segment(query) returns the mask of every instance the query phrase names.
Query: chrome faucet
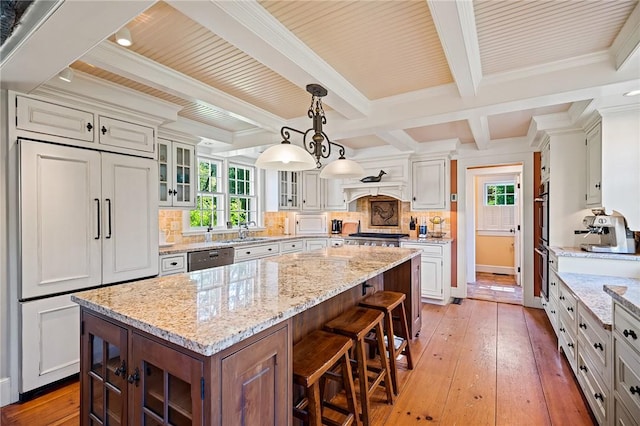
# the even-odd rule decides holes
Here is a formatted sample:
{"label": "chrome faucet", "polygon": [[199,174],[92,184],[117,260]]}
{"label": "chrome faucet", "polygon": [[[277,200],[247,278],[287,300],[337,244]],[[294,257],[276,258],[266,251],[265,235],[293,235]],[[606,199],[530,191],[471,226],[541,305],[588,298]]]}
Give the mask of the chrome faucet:
{"label": "chrome faucet", "polygon": [[249,231],[249,225],[252,224],[257,227],[257,225],[255,221],[250,221],[248,222],[243,222],[239,223],[239,231],[238,238],[242,240],[246,238]]}

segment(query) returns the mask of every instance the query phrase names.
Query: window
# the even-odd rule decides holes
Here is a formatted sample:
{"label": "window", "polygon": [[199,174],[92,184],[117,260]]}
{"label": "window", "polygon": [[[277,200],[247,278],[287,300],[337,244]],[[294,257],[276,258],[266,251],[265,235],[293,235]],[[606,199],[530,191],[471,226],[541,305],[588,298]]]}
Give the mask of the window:
{"label": "window", "polygon": [[233,226],[237,226],[241,223],[256,222],[257,216],[257,202],[255,192],[255,183],[254,179],[255,173],[255,168],[249,166],[234,164],[230,164],[228,170],[229,197],[230,201],[229,206],[230,215],[229,219]]}
{"label": "window", "polygon": [[194,231],[201,231],[209,227],[223,229],[230,226],[237,227],[241,223],[258,222],[258,205],[255,168],[252,166],[227,162],[223,160],[204,157],[198,157],[198,182],[196,200],[196,208],[183,215],[185,228]]}
{"label": "window", "polygon": [[484,201],[486,206],[510,206],[515,205],[515,182],[511,182],[507,183],[485,183],[485,194]]}
{"label": "window", "polygon": [[223,180],[221,176],[222,168],[222,161],[198,157],[198,183],[196,201],[196,209],[190,211],[190,228],[212,228],[224,226],[225,220],[225,208]]}

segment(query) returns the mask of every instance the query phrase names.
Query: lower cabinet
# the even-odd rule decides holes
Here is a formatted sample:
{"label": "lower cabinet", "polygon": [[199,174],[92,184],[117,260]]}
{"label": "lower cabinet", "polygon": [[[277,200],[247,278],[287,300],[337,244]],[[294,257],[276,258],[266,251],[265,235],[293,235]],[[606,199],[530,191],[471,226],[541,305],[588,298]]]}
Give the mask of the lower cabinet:
{"label": "lower cabinet", "polygon": [[176,274],[183,273],[187,272],[187,253],[180,253],[178,254],[162,255],[159,257],[160,271],[159,275],[164,276]]}
{"label": "lower cabinet", "polygon": [[429,302],[442,304],[449,303],[451,283],[450,274],[451,250],[450,245],[446,244],[412,243],[402,243],[402,247],[407,248],[422,249],[421,262],[421,295],[425,302]]}
{"label": "lower cabinet", "polygon": [[328,246],[328,239],[324,238],[315,238],[313,239],[306,239],[305,242],[305,250],[303,251],[309,251],[318,249],[325,248]]}
{"label": "lower cabinet", "polygon": [[[616,302],[614,302],[613,339],[613,352],[614,368],[613,385],[615,401],[615,417],[617,425],[640,425],[640,318],[632,313]],[[629,418],[635,420],[625,423],[619,419]]]}
{"label": "lower cabinet", "polygon": [[81,318],[81,424],[142,425],[282,425],[291,423],[291,379],[289,371],[290,343],[289,322],[284,322],[210,357],[204,356],[151,337],[131,327],[82,309]]}
{"label": "lower cabinet", "polygon": [[236,263],[247,260],[258,259],[272,256],[280,254],[280,244],[276,242],[274,243],[251,245],[243,245],[235,247],[234,252],[234,263]]}

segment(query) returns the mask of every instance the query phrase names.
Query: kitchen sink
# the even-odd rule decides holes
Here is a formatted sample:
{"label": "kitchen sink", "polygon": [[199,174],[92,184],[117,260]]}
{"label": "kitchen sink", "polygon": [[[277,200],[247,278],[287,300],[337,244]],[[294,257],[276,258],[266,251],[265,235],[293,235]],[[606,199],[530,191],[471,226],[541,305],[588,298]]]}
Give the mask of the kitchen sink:
{"label": "kitchen sink", "polygon": [[233,243],[250,242],[263,241],[268,239],[268,237],[247,237],[242,239],[238,238],[217,241],[220,243]]}

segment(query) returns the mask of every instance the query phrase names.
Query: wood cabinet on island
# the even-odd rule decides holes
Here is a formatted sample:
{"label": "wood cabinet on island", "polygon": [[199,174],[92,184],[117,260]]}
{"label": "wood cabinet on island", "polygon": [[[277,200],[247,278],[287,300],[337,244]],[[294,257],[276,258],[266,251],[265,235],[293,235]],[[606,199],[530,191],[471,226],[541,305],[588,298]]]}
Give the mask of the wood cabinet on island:
{"label": "wood cabinet on island", "polygon": [[[293,253],[189,273],[149,279],[77,293],[71,299],[81,306],[81,402],[82,424],[113,422],[124,424],[289,425],[293,423],[292,346],[300,339],[375,291],[386,289],[405,289],[408,307],[413,305],[420,288],[420,251],[402,248],[357,246],[327,247],[322,251]],[[420,330],[420,311],[408,313],[412,336]]]}

